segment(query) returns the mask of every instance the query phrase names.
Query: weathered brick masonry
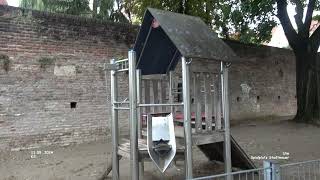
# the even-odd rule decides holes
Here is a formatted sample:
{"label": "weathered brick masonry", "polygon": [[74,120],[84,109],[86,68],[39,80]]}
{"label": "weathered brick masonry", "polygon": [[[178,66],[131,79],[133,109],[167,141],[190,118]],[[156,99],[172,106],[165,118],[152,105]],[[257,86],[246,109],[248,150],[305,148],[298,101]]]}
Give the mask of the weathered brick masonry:
{"label": "weathered brick masonry", "polygon": [[239,57],[240,57],[247,62],[231,65],[230,74],[231,116],[232,119],[249,119],[282,116],[293,116],[296,112],[296,98],[295,65],[295,58],[293,52],[290,50],[264,46],[245,45],[235,42],[227,42],[235,51]]}
{"label": "weathered brick masonry", "polygon": [[[10,150],[24,148],[30,148],[52,144],[65,145],[106,138],[110,133],[109,125],[110,121],[109,108],[109,72],[106,79],[103,69],[103,63],[113,57],[126,57],[128,48],[132,47],[138,28],[131,25],[101,22],[89,19],[45,13],[34,11],[28,11],[6,6],[0,6],[0,145],[0,150]],[[232,65],[230,75],[232,120],[272,116],[280,116],[293,115],[296,109],[294,58],[292,51],[264,46],[258,47],[231,42],[227,42],[236,52],[240,57],[251,61]],[[121,92],[127,92],[127,75],[123,74],[120,80]],[[121,114],[123,118],[120,122],[123,132],[127,132],[128,121],[125,114]],[[196,65],[200,67],[211,67],[204,61]]]}
{"label": "weathered brick masonry", "polygon": [[[0,6],[0,54],[9,59],[2,58],[0,66],[0,149],[8,149],[26,147],[36,147],[42,145],[59,144],[63,145],[77,142],[92,141],[106,136],[109,131],[108,126],[109,118],[107,100],[105,74],[103,68],[103,63],[113,57],[125,56],[135,37],[137,27],[121,24],[99,22],[88,19],[59,15],[48,14],[35,11],[23,11],[17,8],[5,6]],[[76,107],[71,109],[71,102],[75,102]]]}

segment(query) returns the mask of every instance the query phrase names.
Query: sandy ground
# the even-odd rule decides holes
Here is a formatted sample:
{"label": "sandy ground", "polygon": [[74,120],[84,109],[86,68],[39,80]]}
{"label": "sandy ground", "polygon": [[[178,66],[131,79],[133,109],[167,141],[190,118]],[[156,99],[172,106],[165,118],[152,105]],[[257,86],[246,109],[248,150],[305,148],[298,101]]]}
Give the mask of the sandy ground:
{"label": "sandy ground", "polygon": [[[67,147],[46,147],[46,148],[15,152],[0,152],[0,180],[96,180],[101,177],[108,164],[111,160],[111,146],[110,142],[95,142]],[[265,157],[274,156],[288,156],[289,160],[281,160],[281,163],[292,162],[314,159],[320,159],[320,128],[310,125],[302,124],[298,124],[288,121],[278,121],[248,121],[232,126],[231,132],[238,142],[246,151],[250,157],[265,156]],[[194,151],[194,172],[195,176],[209,175],[223,172],[223,165],[218,163],[209,162],[199,150],[195,146]],[[150,161],[145,163],[145,179],[183,179],[183,161],[179,161],[176,165],[172,165],[165,175],[161,175]],[[120,161],[120,167],[121,179],[129,179],[129,162],[127,158]],[[257,165],[261,166],[262,160],[253,160]]]}

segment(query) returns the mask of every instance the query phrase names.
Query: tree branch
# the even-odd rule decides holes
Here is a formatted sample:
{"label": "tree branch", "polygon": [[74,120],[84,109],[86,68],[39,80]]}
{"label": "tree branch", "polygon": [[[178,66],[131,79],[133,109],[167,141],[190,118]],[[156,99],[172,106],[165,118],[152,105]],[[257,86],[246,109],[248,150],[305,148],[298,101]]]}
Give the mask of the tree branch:
{"label": "tree branch", "polygon": [[301,1],[302,0],[293,0],[296,6],[296,15],[294,16],[298,29],[299,35],[301,32],[302,34],[304,30],[303,25],[304,27],[303,20],[303,5]]}
{"label": "tree branch", "polygon": [[315,6],[315,1],[317,0],[309,0],[308,6],[305,19],[304,26],[305,35],[308,37],[310,36],[310,32],[309,31],[312,20],[312,17]]}
{"label": "tree branch", "polygon": [[296,31],[294,29],[290,21],[287,11],[287,1],[285,0],[276,0],[277,4],[277,9],[278,9],[277,13],[278,13],[277,15],[280,21],[286,36],[290,46],[294,49],[297,48],[298,40],[298,35]]}

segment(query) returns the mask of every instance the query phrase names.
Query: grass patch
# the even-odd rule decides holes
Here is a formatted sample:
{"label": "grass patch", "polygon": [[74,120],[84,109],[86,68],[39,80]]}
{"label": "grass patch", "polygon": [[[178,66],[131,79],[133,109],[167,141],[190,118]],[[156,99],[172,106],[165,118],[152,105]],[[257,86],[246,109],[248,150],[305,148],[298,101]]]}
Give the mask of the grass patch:
{"label": "grass patch", "polygon": [[39,65],[40,63],[40,68],[44,70],[46,70],[46,68],[54,64],[55,63],[55,59],[54,58],[46,57],[40,57],[42,58],[38,59]]}
{"label": "grass patch", "polygon": [[9,57],[6,55],[0,54],[0,59],[2,66],[3,69],[8,73],[10,69],[10,63],[11,65]]}

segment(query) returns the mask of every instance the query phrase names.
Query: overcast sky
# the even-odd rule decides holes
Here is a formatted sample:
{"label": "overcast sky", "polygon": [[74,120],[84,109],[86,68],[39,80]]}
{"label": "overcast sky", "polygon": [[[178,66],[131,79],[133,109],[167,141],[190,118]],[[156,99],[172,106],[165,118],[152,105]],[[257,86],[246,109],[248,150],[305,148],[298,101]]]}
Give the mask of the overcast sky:
{"label": "overcast sky", "polygon": [[19,0],[7,0],[8,4],[8,5],[12,6],[16,6],[16,8],[19,4]]}

